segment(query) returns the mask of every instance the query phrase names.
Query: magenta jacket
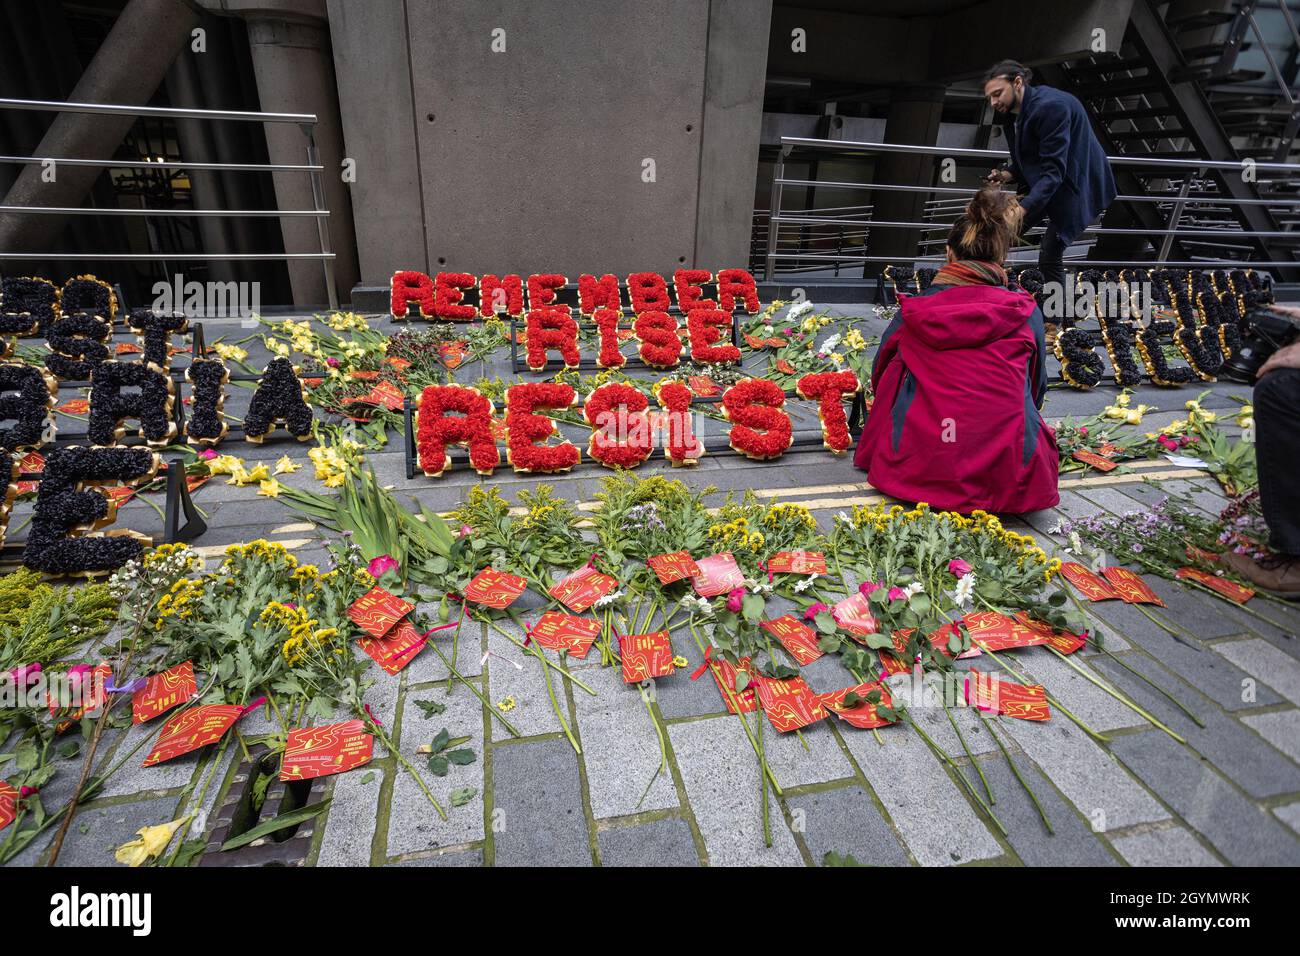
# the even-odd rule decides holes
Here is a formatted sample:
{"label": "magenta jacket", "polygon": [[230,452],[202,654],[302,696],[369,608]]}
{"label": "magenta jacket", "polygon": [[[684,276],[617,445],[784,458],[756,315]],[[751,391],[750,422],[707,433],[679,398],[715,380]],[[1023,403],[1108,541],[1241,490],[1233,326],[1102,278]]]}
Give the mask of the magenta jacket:
{"label": "magenta jacket", "polygon": [[871,371],[875,399],[853,460],[876,489],[908,502],[926,501],[936,510],[1020,513],[1050,508],[1058,503],[1058,452],[1054,434],[1039,414],[1046,388],[1043,316],[1030,295],[998,286],[931,286],[925,293],[901,298],[900,312],[886,331]]}

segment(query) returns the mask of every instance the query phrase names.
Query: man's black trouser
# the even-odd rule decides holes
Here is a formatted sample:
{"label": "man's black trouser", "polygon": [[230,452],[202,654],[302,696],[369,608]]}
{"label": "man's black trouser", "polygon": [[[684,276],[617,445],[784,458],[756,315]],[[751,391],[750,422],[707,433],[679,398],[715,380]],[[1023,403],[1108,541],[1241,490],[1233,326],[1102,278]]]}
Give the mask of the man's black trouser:
{"label": "man's black trouser", "polygon": [[1270,532],[1268,545],[1273,552],[1300,556],[1300,466],[1300,369],[1283,368],[1270,371],[1255,384],[1253,401],[1256,430],[1255,448],[1259,480],[1262,513]]}
{"label": "man's black trouser", "polygon": [[[1049,284],[1053,283],[1063,291],[1059,301],[1065,302],[1064,288],[1065,274],[1063,263],[1063,257],[1066,247],[1059,237],[1056,225],[1049,220],[1046,223],[1046,230],[1040,240],[1040,250],[1038,262],[1039,269],[1042,274],[1045,288],[1050,288]],[[1074,319],[1070,314],[1071,310],[1067,308],[1062,316],[1046,316],[1046,321],[1058,323],[1061,328],[1068,328],[1074,324]]]}

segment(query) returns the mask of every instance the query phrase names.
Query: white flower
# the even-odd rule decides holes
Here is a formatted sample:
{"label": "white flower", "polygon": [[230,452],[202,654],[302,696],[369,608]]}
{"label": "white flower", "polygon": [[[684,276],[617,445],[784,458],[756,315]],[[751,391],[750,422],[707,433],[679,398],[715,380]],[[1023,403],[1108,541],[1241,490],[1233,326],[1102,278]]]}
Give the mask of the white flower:
{"label": "white flower", "polygon": [[713,615],[714,611],[713,605],[708,599],[692,595],[685,595],[682,599],[682,603],[692,615],[697,614],[708,617]]}
{"label": "white flower", "polygon": [[819,574],[815,573],[794,584],[793,589],[794,593],[801,593],[809,589],[820,576]]}
{"label": "white flower", "polygon": [[958,579],[956,587],[952,594],[953,601],[960,607],[964,607],[972,603],[975,584],[975,577],[973,572],[969,572]]}
{"label": "white flower", "polygon": [[841,341],[842,337],[840,333],[836,333],[824,341],[821,346],[821,351],[828,353],[833,353]]}
{"label": "white flower", "polygon": [[774,335],[774,328],[772,324],[768,324],[763,327],[763,331],[765,335],[770,336]]}
{"label": "white flower", "polygon": [[610,605],[618,599],[625,593],[621,590],[616,590],[596,600],[592,606],[600,608]]}
{"label": "white flower", "polygon": [[914,581],[903,589],[909,598],[913,595],[924,592],[924,587],[922,583],[918,581]]}
{"label": "white flower", "polygon": [[810,311],[813,309],[813,303],[806,300],[790,307],[786,315],[786,321],[790,322]]}

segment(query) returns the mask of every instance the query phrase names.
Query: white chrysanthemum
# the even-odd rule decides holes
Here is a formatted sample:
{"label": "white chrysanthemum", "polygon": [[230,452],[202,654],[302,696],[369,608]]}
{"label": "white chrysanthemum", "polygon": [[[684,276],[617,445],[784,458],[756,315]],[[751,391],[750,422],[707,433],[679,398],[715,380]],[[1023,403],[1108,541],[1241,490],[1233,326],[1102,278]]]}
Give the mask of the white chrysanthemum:
{"label": "white chrysanthemum", "polygon": [[958,579],[956,587],[952,594],[954,602],[960,607],[965,607],[973,602],[975,579],[973,572],[969,572]]}

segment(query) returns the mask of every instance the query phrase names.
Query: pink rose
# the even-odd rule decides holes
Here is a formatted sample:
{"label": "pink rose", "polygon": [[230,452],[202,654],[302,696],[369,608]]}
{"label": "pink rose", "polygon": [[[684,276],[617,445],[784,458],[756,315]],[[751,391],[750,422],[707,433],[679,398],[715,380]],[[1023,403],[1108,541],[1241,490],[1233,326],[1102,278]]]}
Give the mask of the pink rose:
{"label": "pink rose", "polygon": [[829,609],[824,603],[815,603],[808,608],[805,612],[804,617],[807,620],[812,620],[821,612],[828,611]]}
{"label": "pink rose", "polygon": [[1080,434],[1085,436],[1088,434],[1088,430],[1086,426],[1081,426],[1078,430]]}
{"label": "pink rose", "polygon": [[200,452],[198,457],[204,460],[211,460],[218,457],[218,453],[211,447]]}
{"label": "pink rose", "polygon": [[31,683],[42,670],[42,665],[37,662],[9,670],[8,675],[17,686],[24,687]]}
{"label": "pink rose", "polygon": [[328,366],[333,367],[338,367],[340,363],[336,357],[327,357],[325,361]]}
{"label": "pink rose", "polygon": [[374,578],[378,579],[385,573],[390,570],[396,571],[399,567],[399,563],[389,555],[381,555],[371,560],[368,565],[367,569],[369,574]]}
{"label": "pink rose", "polygon": [[895,600],[906,600],[908,595],[904,590],[896,586],[890,588],[888,595],[888,599],[892,601]]}
{"label": "pink rose", "polygon": [[727,610],[733,613],[740,613],[743,605],[743,599],[746,593],[744,588],[734,588],[729,594],[726,603]]}
{"label": "pink rose", "polygon": [[20,798],[26,798],[35,795],[39,792],[39,788],[35,788],[27,786],[22,786],[20,789]]}
{"label": "pink rose", "polygon": [[468,525],[462,525],[458,532],[458,537],[463,538],[473,533],[473,528]]}
{"label": "pink rose", "polygon": [[859,592],[864,596],[868,596],[875,591],[883,587],[881,584],[869,581],[864,581],[859,586]]}
{"label": "pink rose", "polygon": [[968,563],[959,558],[954,558],[949,561],[948,566],[948,571],[952,574],[959,578],[971,572],[972,568]]}

